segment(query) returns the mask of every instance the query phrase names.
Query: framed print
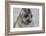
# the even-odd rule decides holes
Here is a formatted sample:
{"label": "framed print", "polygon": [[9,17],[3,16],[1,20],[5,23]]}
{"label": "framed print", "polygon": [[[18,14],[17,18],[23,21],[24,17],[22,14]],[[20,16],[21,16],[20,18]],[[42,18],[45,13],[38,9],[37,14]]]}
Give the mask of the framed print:
{"label": "framed print", "polygon": [[25,2],[13,1],[6,1],[5,4],[6,4],[5,7],[5,19],[6,29],[5,27],[6,31],[5,29],[6,35],[12,35],[25,34],[31,34],[44,33],[45,31],[45,3],[39,3],[29,2]]}

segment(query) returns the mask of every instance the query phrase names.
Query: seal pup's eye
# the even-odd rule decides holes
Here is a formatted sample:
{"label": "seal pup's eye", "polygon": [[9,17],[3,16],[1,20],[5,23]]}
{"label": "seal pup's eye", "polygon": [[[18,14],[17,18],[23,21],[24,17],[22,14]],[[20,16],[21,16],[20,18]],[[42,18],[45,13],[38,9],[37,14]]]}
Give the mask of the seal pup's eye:
{"label": "seal pup's eye", "polygon": [[25,18],[29,17],[27,16],[29,15],[24,15]]}

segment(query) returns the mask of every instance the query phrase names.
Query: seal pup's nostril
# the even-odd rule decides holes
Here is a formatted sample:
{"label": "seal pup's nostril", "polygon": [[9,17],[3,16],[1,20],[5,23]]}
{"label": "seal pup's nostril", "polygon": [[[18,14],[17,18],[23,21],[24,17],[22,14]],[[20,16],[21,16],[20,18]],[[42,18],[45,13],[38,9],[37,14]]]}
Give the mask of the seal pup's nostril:
{"label": "seal pup's nostril", "polygon": [[31,21],[29,20],[26,21],[29,23],[31,23]]}

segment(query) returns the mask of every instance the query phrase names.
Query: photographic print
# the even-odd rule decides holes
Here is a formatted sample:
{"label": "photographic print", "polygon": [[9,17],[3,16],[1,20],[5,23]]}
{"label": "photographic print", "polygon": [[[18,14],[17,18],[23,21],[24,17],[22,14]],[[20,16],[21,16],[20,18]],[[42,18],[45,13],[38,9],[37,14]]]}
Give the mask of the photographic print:
{"label": "photographic print", "polygon": [[[11,26],[10,31],[14,32],[18,31],[30,31],[34,30],[32,31],[37,30],[42,30],[42,17],[41,19],[42,15],[42,6],[38,6],[26,5],[10,5],[10,10],[11,8],[10,13],[11,11],[10,16],[10,28]],[[28,30],[26,30],[26,29],[27,29]]]}
{"label": "photographic print", "polygon": [[44,33],[45,31],[45,3],[37,3],[25,2],[20,2],[14,1],[16,2],[12,1],[8,1],[4,3],[6,4],[5,12],[5,16],[6,20],[5,19],[6,29],[5,27],[6,31],[6,36],[7,34],[10,35],[15,35],[18,34],[16,35],[21,34],[31,34]]}
{"label": "photographic print", "polygon": [[39,8],[13,8],[13,28],[17,28],[30,27],[38,27],[39,25]]}

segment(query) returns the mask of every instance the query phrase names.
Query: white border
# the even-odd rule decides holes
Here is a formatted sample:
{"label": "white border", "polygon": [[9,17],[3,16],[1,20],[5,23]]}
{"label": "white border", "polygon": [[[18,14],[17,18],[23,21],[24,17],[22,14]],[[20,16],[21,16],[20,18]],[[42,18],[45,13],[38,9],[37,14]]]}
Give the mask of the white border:
{"label": "white border", "polygon": [[[10,5],[10,31],[12,32],[21,31],[33,31],[38,30],[42,30],[42,6],[34,6],[30,5],[32,6],[24,5],[26,6],[22,5]],[[25,28],[13,28],[13,8],[39,8],[39,27],[35,27]],[[27,30],[25,30],[25,29],[26,29]]]}

